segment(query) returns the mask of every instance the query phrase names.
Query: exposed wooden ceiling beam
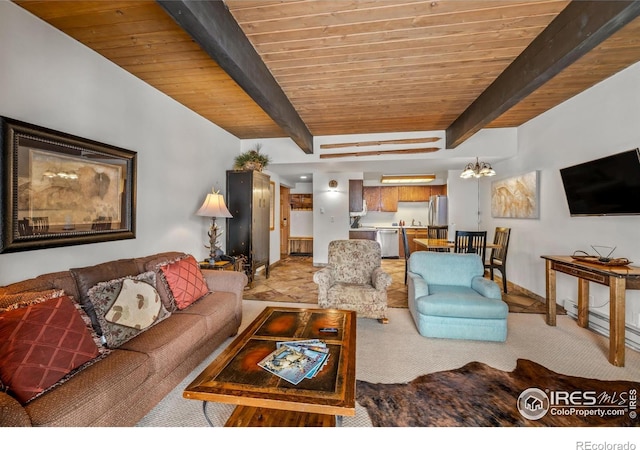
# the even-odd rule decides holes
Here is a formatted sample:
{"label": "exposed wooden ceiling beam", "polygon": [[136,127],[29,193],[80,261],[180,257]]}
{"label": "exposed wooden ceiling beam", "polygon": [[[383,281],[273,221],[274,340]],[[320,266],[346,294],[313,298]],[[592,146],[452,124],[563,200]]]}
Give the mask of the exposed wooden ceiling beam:
{"label": "exposed wooden ceiling beam", "polygon": [[218,1],[158,0],[158,4],[206,51],[293,140],[305,153],[313,153],[313,136],[292,105],[223,2]]}
{"label": "exposed wooden ceiling beam", "polygon": [[373,156],[377,156],[393,154],[408,154],[429,153],[441,150],[441,148],[437,147],[429,147],[425,148],[412,148],[408,149],[386,150],[379,150],[359,152],[335,153],[323,154],[319,155],[320,159],[333,158],[350,157]]}
{"label": "exposed wooden ceiling beam", "polygon": [[425,138],[401,139],[389,140],[367,141],[360,142],[346,143],[322,144],[320,146],[321,149],[339,148],[358,147],[371,146],[387,144],[403,144],[426,143],[435,142],[441,139],[440,137],[429,137]]}
{"label": "exposed wooden ceiling beam", "polygon": [[613,34],[640,15],[640,1],[577,1],[573,0],[549,25],[446,130],[446,144],[449,149],[455,148],[482,128],[498,117]]}

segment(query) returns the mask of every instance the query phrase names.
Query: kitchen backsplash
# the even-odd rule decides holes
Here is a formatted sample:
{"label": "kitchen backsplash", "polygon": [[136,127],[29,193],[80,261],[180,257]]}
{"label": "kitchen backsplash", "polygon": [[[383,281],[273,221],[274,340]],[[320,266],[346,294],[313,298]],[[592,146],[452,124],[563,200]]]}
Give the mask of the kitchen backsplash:
{"label": "kitchen backsplash", "polygon": [[369,211],[360,221],[361,226],[388,226],[394,223],[398,224],[400,220],[405,220],[406,226],[410,226],[414,219],[417,226],[421,222],[423,226],[427,226],[428,216],[428,202],[398,202],[398,212],[385,212]]}

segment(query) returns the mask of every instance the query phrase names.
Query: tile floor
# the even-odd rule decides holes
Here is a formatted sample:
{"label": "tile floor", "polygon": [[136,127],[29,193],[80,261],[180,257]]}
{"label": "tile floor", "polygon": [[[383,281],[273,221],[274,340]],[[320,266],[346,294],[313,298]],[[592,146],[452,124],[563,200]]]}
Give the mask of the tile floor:
{"label": "tile floor", "polygon": [[[264,300],[284,302],[295,302],[317,304],[317,286],[313,281],[313,273],[317,271],[320,267],[313,267],[312,256],[291,256],[283,255],[280,261],[270,269],[270,278],[266,279],[263,271],[258,272],[251,287],[244,290],[244,299]],[[407,308],[407,288],[404,282],[404,259],[383,259],[382,266],[392,277],[393,282],[388,291],[388,307]],[[503,300],[508,303],[511,312],[538,313],[544,313],[545,307],[543,302],[522,292],[512,290],[507,294],[503,294]],[[558,305],[558,314],[565,314],[564,310]]]}

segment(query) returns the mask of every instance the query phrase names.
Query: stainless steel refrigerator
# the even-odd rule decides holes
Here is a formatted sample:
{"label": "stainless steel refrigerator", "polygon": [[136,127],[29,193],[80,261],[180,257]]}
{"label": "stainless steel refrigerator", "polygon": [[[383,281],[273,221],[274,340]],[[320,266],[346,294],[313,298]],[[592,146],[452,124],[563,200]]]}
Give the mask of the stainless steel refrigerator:
{"label": "stainless steel refrigerator", "polygon": [[430,197],[428,208],[428,225],[439,226],[443,226],[448,224],[448,207],[447,196],[439,195],[435,195]]}

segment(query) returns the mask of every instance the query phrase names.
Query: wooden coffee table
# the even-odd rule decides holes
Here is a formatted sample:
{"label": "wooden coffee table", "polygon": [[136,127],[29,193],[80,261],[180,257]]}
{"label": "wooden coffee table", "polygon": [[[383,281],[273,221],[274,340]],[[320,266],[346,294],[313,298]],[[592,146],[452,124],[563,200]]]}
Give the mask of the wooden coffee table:
{"label": "wooden coffee table", "polygon": [[[304,309],[281,307],[267,307],[183,392],[184,398],[238,405],[224,426],[336,426],[336,416],[355,416],[356,313],[352,311],[323,309]],[[327,345],[330,355],[325,366],[315,377],[303,380],[295,385],[261,368],[258,363],[276,349],[277,341],[307,340],[315,338],[323,340]],[[337,328],[337,333],[321,333],[320,328]]]}

